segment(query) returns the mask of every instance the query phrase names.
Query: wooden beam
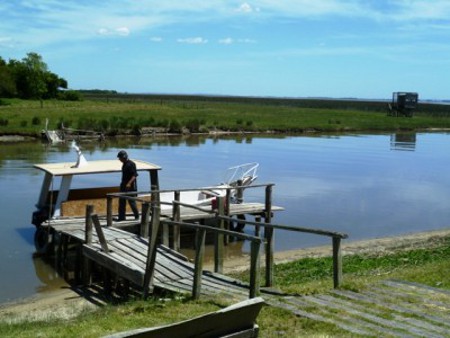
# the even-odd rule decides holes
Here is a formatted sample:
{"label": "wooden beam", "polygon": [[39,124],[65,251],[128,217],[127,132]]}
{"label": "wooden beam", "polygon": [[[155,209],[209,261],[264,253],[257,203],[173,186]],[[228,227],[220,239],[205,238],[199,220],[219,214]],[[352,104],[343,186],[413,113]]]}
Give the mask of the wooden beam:
{"label": "wooden beam", "polygon": [[[176,225],[174,226],[173,227],[173,246],[172,248],[176,251],[180,251],[180,245],[181,241],[180,237],[181,235],[180,226]],[[178,203],[174,203],[173,206],[172,213],[172,217],[173,221],[177,222],[180,221],[180,217],[181,215],[180,210],[180,206]],[[179,202],[180,200],[180,191],[174,191],[174,201]]]}
{"label": "wooden beam", "polygon": [[[214,258],[214,271],[218,273],[223,273],[223,267],[224,245],[224,234],[216,231],[215,234]],[[218,207],[218,215],[224,215],[225,205],[225,197],[217,197]],[[218,229],[224,230],[224,220],[220,218],[218,225]]]}
{"label": "wooden beam", "polygon": [[201,281],[203,269],[203,263],[205,247],[206,229],[198,229],[196,233],[196,245],[197,243],[195,258],[194,276],[193,285],[192,295],[193,299],[197,299],[200,297],[201,289]]}
{"label": "wooden beam", "polygon": [[149,292],[153,292],[153,283],[154,269],[156,261],[157,242],[158,234],[160,223],[160,207],[153,203],[152,208],[151,231],[149,239],[147,257],[145,272],[144,277],[143,290],[143,296],[145,300],[148,296]]}
{"label": "wooden beam", "polygon": [[259,296],[260,292],[260,242],[252,241],[251,244],[251,255],[250,278],[250,290],[249,297],[252,298]]}
{"label": "wooden beam", "polygon": [[343,278],[342,267],[342,257],[341,242],[341,238],[337,237],[333,237],[332,241],[333,247],[333,274],[334,288],[339,288],[342,283]]}
{"label": "wooden beam", "polygon": [[97,214],[92,214],[92,216],[91,217],[95,227],[99,241],[101,245],[102,249],[105,253],[109,253],[109,249],[107,243]]}

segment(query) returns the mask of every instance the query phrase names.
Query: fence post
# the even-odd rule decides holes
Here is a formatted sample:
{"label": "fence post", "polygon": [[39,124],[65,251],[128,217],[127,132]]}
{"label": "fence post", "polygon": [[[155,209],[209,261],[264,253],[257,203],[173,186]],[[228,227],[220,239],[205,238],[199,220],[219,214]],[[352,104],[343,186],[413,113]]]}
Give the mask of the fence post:
{"label": "fence post", "polygon": [[237,184],[238,188],[236,190],[236,195],[237,203],[239,204],[243,202],[243,186],[242,188],[243,181],[241,180],[237,180]]}
{"label": "fence post", "polygon": [[147,298],[150,291],[153,291],[153,280],[155,261],[156,263],[157,243],[158,233],[160,222],[160,209],[159,205],[153,204],[152,205],[151,231],[148,243],[147,259],[143,285],[143,296],[145,300]]}
{"label": "fence post", "polygon": [[196,241],[197,245],[195,257],[194,277],[192,295],[193,299],[197,299],[200,297],[201,289],[201,284],[203,268],[203,262],[205,246],[206,229],[198,229],[196,235]]}
{"label": "fence post", "polygon": [[141,221],[140,228],[140,236],[144,238],[148,238],[149,236],[149,220],[150,206],[148,202],[143,202],[142,205]]}
{"label": "fence post", "polygon": [[[86,205],[85,224],[85,243],[89,245],[90,244],[92,243],[92,220],[91,216],[93,213],[94,208],[93,205]],[[83,257],[82,262],[83,260],[82,267],[83,265],[82,277],[83,285],[88,286],[86,285],[90,285],[91,281],[91,262],[87,257]]]}
{"label": "fence post", "polygon": [[[178,225],[174,225],[173,228],[173,249],[178,252],[180,251],[180,226]],[[173,208],[172,217],[174,222],[179,222],[180,220],[180,206],[178,203],[174,203],[176,204],[173,204]],[[180,200],[180,191],[174,191],[174,201],[179,202]]]}
{"label": "fence post", "polygon": [[334,288],[339,288],[342,282],[343,277],[342,270],[342,259],[341,242],[341,238],[339,237],[332,237],[333,253],[333,276]]}
{"label": "fence post", "polygon": [[[224,244],[224,234],[216,232],[215,237],[215,244],[214,248],[215,252],[214,257],[214,271],[218,273],[223,273],[223,266]],[[224,214],[224,204],[225,200],[224,197],[217,197],[218,205],[218,214],[222,217]],[[224,230],[224,219],[219,220],[218,228]]]}
{"label": "fence post", "polygon": [[259,296],[260,292],[260,241],[251,241],[251,255],[250,278],[250,292],[249,297],[252,298]]}
{"label": "fence post", "polygon": [[109,253],[109,250],[106,239],[103,232],[99,219],[97,214],[92,214],[92,216],[91,217],[95,227],[99,241],[101,245],[102,249],[105,253]]}
{"label": "fence post", "polygon": [[[273,255],[274,247],[274,229],[269,226],[264,226],[264,234],[266,241],[266,251],[265,249],[266,255],[265,259],[266,275],[266,287],[271,287],[273,284],[273,267],[274,259]],[[272,185],[267,185],[265,192],[265,223],[269,224],[271,223],[272,211],[271,212],[272,204]]]}
{"label": "fence post", "polygon": [[108,195],[107,195],[107,227],[113,226],[112,225],[112,218],[113,213],[112,209],[113,203],[113,197]]}
{"label": "fence post", "polygon": [[[231,190],[232,189],[228,188],[226,190],[225,200],[224,215],[228,217],[230,216],[231,193]],[[228,245],[230,241],[230,236],[228,235],[224,235],[224,245]],[[224,228],[227,230],[230,230],[231,222],[227,220],[224,224]]]}

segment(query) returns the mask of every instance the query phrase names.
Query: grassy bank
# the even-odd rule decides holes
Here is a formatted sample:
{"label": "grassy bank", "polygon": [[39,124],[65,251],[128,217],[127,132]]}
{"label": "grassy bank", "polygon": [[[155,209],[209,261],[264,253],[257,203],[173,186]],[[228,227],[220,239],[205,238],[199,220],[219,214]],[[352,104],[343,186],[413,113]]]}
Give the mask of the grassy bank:
{"label": "grassy bank", "polygon": [[[95,312],[86,313],[72,320],[51,320],[35,322],[23,322],[15,324],[0,323],[0,337],[61,337],[97,337],[110,333],[139,327],[160,325],[186,319],[222,308],[229,304],[223,299],[202,299],[198,301],[192,301],[186,298],[166,295],[145,302],[137,300],[118,305],[108,305]],[[434,239],[428,248],[398,251],[383,255],[378,254],[354,255],[344,257],[344,289],[361,290],[372,285],[379,280],[392,278],[421,283],[450,290],[450,236],[438,240]],[[332,289],[331,259],[326,257],[316,259],[308,258],[289,263],[277,265],[275,274],[277,286],[286,292],[303,294],[324,293]],[[265,306],[257,320],[261,330],[260,337],[279,337],[348,336],[348,334],[333,325],[314,321],[295,316],[289,312],[276,308]]]}
{"label": "grassy bank", "polygon": [[281,132],[299,133],[304,132],[378,131],[409,130],[417,130],[431,128],[450,128],[450,105],[420,104],[413,118],[397,118],[387,116],[387,103],[351,101],[238,98],[222,98],[167,96],[124,96],[92,98],[78,102],[60,101],[44,101],[2,100],[0,107],[0,134],[39,135],[45,124],[47,118],[49,122],[49,129],[57,129],[61,126],[81,130],[94,130],[108,135],[162,132],[178,133],[187,132],[196,133],[200,132],[205,133],[214,131]]}

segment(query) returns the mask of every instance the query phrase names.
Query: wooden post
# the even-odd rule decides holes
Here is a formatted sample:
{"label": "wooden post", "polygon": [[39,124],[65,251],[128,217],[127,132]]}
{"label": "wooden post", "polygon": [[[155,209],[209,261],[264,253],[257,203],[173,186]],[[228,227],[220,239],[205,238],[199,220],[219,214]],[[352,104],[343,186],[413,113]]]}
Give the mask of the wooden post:
{"label": "wooden post", "polygon": [[85,222],[85,243],[87,244],[91,244],[92,242],[92,216],[94,208],[93,205],[86,205]]}
{"label": "wooden post", "polygon": [[[260,225],[255,225],[255,236],[258,237],[260,236]],[[255,218],[255,222],[259,223],[261,222],[261,218],[260,216],[256,216]]]}
{"label": "wooden post", "polygon": [[113,226],[112,225],[113,213],[112,209],[113,203],[113,197],[108,195],[107,198],[107,227]]}
{"label": "wooden post", "polygon": [[194,278],[193,283],[192,298],[197,300],[200,296],[201,290],[201,284],[203,268],[203,262],[205,246],[206,229],[198,229],[196,235],[196,241],[197,245],[196,250],[195,259]]}
{"label": "wooden post", "polygon": [[157,241],[160,222],[160,209],[159,205],[152,204],[151,230],[148,245],[147,257],[146,266],[144,277],[143,288],[143,296],[145,300],[149,293],[153,291],[153,284],[154,268],[156,260],[157,246]]}
{"label": "wooden post", "polygon": [[[215,243],[214,250],[215,248],[214,261],[214,271],[218,273],[223,273],[223,267],[224,245],[224,234],[217,232],[215,234]],[[218,214],[222,217],[224,214],[224,201],[225,203],[224,197],[217,197],[218,207]],[[218,225],[219,229],[224,229],[224,220],[220,218]]]}
{"label": "wooden post", "polygon": [[92,214],[92,217],[91,217],[95,227],[99,241],[101,245],[102,249],[105,253],[109,253],[109,250],[106,239],[105,237],[97,214]]}
{"label": "wooden post", "polygon": [[260,241],[251,241],[251,255],[250,278],[250,290],[249,297],[252,298],[259,296],[260,292]]}
{"label": "wooden post", "polygon": [[[93,213],[94,208],[93,205],[86,205],[85,228],[85,243],[88,245],[92,243],[92,218],[91,216]],[[87,257],[83,257],[82,259],[83,263],[82,264],[83,268],[82,275],[82,281],[83,285],[87,286],[90,285],[91,281],[91,262]]]}
{"label": "wooden post", "polygon": [[[230,213],[231,195],[231,190],[232,189],[228,188],[226,190],[225,202],[225,206],[224,211],[225,216],[229,217]],[[225,229],[228,230],[233,230],[231,229],[230,228],[231,222],[229,221],[225,221],[224,226]],[[229,235],[225,235],[224,238],[224,245],[228,245],[229,241],[230,241],[230,237]]]}
{"label": "wooden post", "polygon": [[143,202],[142,205],[141,219],[140,230],[140,236],[144,238],[148,238],[149,234],[149,218],[150,206],[148,202]]}
{"label": "wooden post", "polygon": [[[274,259],[273,255],[274,249],[274,231],[272,227],[266,226],[264,230],[264,233],[266,241],[266,249],[265,251],[266,255],[265,259],[266,275],[266,282],[265,286],[270,288],[273,284],[273,269]],[[272,185],[267,185],[265,193],[265,223],[269,224],[271,223],[271,219],[272,211],[271,213],[272,201]]]}
{"label": "wooden post", "polygon": [[[178,252],[180,251],[180,237],[181,233],[179,225],[174,225],[173,228],[173,249]],[[173,208],[172,218],[174,222],[179,222],[180,220],[180,206],[178,203],[174,203]],[[180,191],[174,191],[174,201],[179,202],[180,200]]]}
{"label": "wooden post", "polygon": [[238,188],[237,189],[236,193],[237,203],[239,204],[243,202],[243,190],[242,186],[243,182],[242,180],[238,180],[237,183]]}
{"label": "wooden post", "polygon": [[333,274],[334,288],[339,288],[342,282],[343,277],[342,270],[342,261],[341,242],[341,238],[339,237],[334,237],[332,238],[333,250]]}

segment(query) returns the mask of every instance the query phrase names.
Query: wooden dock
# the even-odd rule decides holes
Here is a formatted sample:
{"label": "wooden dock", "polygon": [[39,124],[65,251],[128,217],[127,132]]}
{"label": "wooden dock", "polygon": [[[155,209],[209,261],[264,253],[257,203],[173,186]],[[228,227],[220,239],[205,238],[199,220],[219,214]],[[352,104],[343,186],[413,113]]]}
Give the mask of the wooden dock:
{"label": "wooden dock", "polygon": [[[145,297],[156,288],[179,292],[191,292],[193,299],[203,295],[223,293],[238,300],[242,297],[254,298],[262,292],[260,265],[265,267],[264,287],[273,287],[273,273],[274,233],[275,229],[316,234],[332,237],[333,267],[334,286],[338,287],[342,281],[342,264],[340,242],[348,235],[318,229],[272,224],[273,213],[284,209],[272,205],[271,193],[273,184],[258,186],[265,187],[265,203],[230,203],[229,194],[224,197],[217,197],[216,203],[206,206],[186,205],[178,201],[176,191],[169,209],[166,202],[160,202],[156,193],[151,199],[140,199],[134,195],[124,197],[136,199],[142,204],[141,219],[121,222],[113,222],[112,200],[124,195],[111,194],[107,196],[106,215],[100,216],[95,214],[93,205],[87,205],[85,217],[61,218],[51,220],[41,225],[41,232],[45,230],[55,243],[60,243],[56,247],[57,262],[63,272],[69,272],[66,262],[70,252],[76,257],[73,269],[73,279],[86,285],[91,283],[92,272],[102,271],[106,289],[110,289],[107,280],[120,279],[140,291]],[[249,284],[223,276],[224,254],[224,247],[231,237],[250,242]],[[195,247],[195,256],[192,263],[180,254],[180,235],[182,231],[191,233]],[[203,270],[206,233],[212,234],[214,241],[214,272]],[[255,228],[253,233],[234,231],[233,223]],[[262,259],[262,247],[264,247],[264,259]],[[117,227],[133,231],[125,231]]]}
{"label": "wooden dock", "polygon": [[[184,293],[192,293],[196,298],[202,295],[216,295],[222,293],[239,300],[254,296],[259,292],[259,280],[254,276],[250,284],[215,273],[222,271],[223,258],[216,259],[217,266],[214,272],[202,270],[205,235],[207,231],[212,231],[214,227],[197,224],[216,217],[218,211],[177,205],[177,222],[186,226],[194,236],[200,230],[204,234],[192,242],[197,242],[197,257],[194,264],[179,253],[179,246],[174,239],[171,243],[177,250],[168,247],[169,229],[168,222],[173,222],[174,210],[166,208],[162,210],[158,207],[147,211],[143,208],[142,221],[130,220],[113,223],[108,227],[108,216],[95,216],[95,222],[92,218],[93,206],[87,206],[86,217],[60,218],[46,222],[42,226],[49,231],[59,244],[56,249],[57,260],[64,273],[68,270],[64,265],[71,248],[76,247],[77,256],[74,271],[74,279],[89,284],[90,280],[88,265],[95,264],[116,277],[123,279],[145,293],[155,288]],[[251,215],[258,217],[266,213],[266,204],[258,203],[244,203],[240,204],[231,204],[226,211],[230,217],[236,216]],[[216,231],[256,242],[253,264],[259,268],[259,252],[263,239],[243,233],[235,233],[226,229],[216,229]],[[271,208],[271,212],[284,209],[276,206]],[[155,219],[158,223],[155,230],[151,227]],[[180,224],[172,224],[171,228],[180,228]],[[155,258],[152,260],[151,255],[155,249]],[[93,232],[92,222],[97,223]],[[150,242],[152,238],[154,242],[152,249]],[[150,259],[154,267],[149,268]],[[151,270],[151,277],[147,277],[149,270]],[[134,233],[123,229],[133,229]],[[222,237],[220,241],[226,243]],[[163,244],[156,245],[156,241]],[[188,221],[193,223],[182,223]]]}

